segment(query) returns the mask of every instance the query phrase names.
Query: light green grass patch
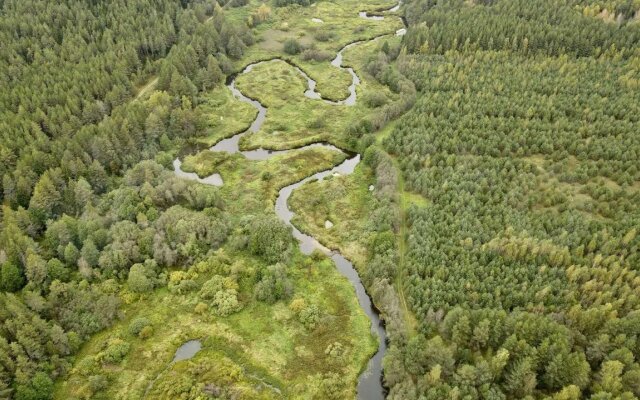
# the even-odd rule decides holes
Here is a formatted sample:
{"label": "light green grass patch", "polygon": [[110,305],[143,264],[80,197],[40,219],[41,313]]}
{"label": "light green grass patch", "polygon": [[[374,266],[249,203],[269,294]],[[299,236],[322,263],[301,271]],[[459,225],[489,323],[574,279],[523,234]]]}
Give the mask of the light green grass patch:
{"label": "light green grass patch", "polygon": [[227,138],[244,131],[249,127],[257,115],[257,111],[252,105],[242,102],[234,97],[230,90],[225,86],[220,86],[203,95],[203,101],[198,107],[198,112],[204,114],[207,123],[205,136],[198,138],[198,142],[211,146],[223,139]]}
{"label": "light green grass patch", "polygon": [[234,155],[227,161],[219,165],[219,171],[224,182],[222,193],[229,201],[229,206],[231,210],[240,214],[249,213],[252,209],[262,211],[271,210],[279,189],[296,182],[314,173],[329,169],[343,161],[347,157],[344,153],[325,148],[314,147],[300,150],[295,150],[261,161],[250,161],[238,154]]}
{"label": "light green grass patch", "polygon": [[[293,192],[289,202],[291,208],[296,214],[293,221],[298,228],[309,233],[328,247],[338,249],[359,268],[363,267],[367,259],[367,246],[369,238],[366,227],[373,200],[372,194],[368,188],[373,181],[372,171],[367,167],[360,163],[352,175],[331,177],[322,181],[312,181]],[[328,220],[333,223],[333,227],[327,229],[324,223]]]}
{"label": "light green grass patch", "polygon": [[243,149],[263,148],[276,149],[285,149],[299,147],[312,143],[324,141],[332,143],[342,148],[346,147],[346,133],[354,121],[370,112],[366,107],[359,103],[352,107],[329,104],[321,100],[307,98],[303,95],[307,87],[307,81],[292,66],[282,61],[272,61],[255,66],[251,71],[238,77],[236,82],[239,89],[249,97],[255,98],[268,108],[266,121],[259,132],[244,137],[240,144]]}

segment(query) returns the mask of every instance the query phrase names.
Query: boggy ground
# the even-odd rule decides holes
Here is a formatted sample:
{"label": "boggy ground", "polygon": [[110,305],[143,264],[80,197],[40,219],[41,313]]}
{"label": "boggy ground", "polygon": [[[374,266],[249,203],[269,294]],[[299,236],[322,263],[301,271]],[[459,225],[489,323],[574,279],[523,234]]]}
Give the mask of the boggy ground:
{"label": "boggy ground", "polygon": [[[358,17],[358,11],[374,11],[392,8],[397,2],[393,0],[345,0],[340,2],[326,1],[317,2],[308,7],[293,6],[283,7],[270,7],[269,17],[263,22],[257,25],[258,42],[247,50],[242,60],[237,63],[238,69],[252,61],[266,60],[278,57],[289,60],[306,72],[311,78],[318,82],[317,88],[324,98],[338,101],[348,96],[347,88],[351,82],[351,77],[346,71],[330,67],[330,62],[341,48],[352,42],[370,39],[403,28],[400,19],[391,15],[383,20],[374,21]],[[252,0],[247,7],[226,10],[227,14],[234,18],[245,20],[256,13],[262,2],[257,0]],[[295,39],[307,50],[293,55],[285,53],[283,49],[286,39]]]}

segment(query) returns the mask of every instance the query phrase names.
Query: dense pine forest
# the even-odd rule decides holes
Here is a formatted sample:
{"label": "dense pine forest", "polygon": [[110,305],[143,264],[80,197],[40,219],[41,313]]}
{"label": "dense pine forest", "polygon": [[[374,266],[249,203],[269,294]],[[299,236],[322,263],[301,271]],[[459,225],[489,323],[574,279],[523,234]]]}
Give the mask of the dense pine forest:
{"label": "dense pine forest", "polygon": [[384,147],[397,159],[408,189],[424,197],[427,205],[410,207],[405,291],[418,320],[420,333],[394,348],[386,360],[385,376],[391,388],[391,398],[478,398],[631,399],[640,396],[639,334],[640,234],[640,26],[637,22],[638,2],[534,1],[411,1],[405,8],[411,26],[405,38],[406,53],[398,62],[399,69],[414,82],[420,93],[415,106],[384,141]]}
{"label": "dense pine forest", "polygon": [[[385,326],[388,348],[383,358],[382,399],[632,399],[640,397],[640,3],[636,0],[404,0],[396,11],[388,0],[236,0],[34,1],[0,0],[0,201],[0,400],[79,399],[365,399],[357,383],[378,345],[349,281],[339,274],[329,252],[302,254],[289,226],[273,215],[279,190],[361,154],[362,160],[351,174],[334,173],[296,188],[290,199],[294,226],[352,261]],[[205,149],[246,130],[239,150],[280,150],[260,159]],[[193,358],[179,359],[177,349],[196,338],[201,347]],[[344,49],[343,66],[352,68],[355,104],[348,104],[352,75],[330,61]],[[251,100],[265,106],[266,118],[248,104]],[[204,184],[213,173],[223,180],[219,185]],[[319,90],[310,96],[307,79]],[[261,117],[265,125],[251,131]]]}

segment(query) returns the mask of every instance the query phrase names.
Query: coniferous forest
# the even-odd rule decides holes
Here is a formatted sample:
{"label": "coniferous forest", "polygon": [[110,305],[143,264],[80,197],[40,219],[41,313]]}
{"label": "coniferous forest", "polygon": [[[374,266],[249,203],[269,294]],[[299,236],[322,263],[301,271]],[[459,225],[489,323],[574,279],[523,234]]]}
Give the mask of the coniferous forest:
{"label": "coniferous forest", "polygon": [[[640,2],[636,0],[346,0],[203,0],[63,1],[0,0],[0,400],[84,399],[504,399],[640,399]],[[377,375],[368,372],[375,361],[383,370]],[[361,296],[374,302],[369,312]]]}

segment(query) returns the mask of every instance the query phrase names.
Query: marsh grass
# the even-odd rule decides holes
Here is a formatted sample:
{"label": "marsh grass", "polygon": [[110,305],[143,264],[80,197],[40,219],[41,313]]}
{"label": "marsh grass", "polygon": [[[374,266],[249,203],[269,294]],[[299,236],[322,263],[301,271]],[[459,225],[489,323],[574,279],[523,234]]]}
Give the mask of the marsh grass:
{"label": "marsh grass", "polygon": [[[392,33],[403,26],[400,19],[391,15],[380,21],[371,21],[358,17],[358,11],[372,11],[389,8],[394,5],[394,1],[382,0],[363,1],[357,0],[347,0],[338,2],[321,1],[310,7],[291,6],[279,8],[272,8],[270,19],[254,28],[259,40],[255,45],[248,48],[243,59],[236,63],[238,71],[245,65],[254,61],[270,59],[276,57],[284,57],[296,64],[318,82],[317,89],[326,99],[341,100],[348,96],[347,88],[352,81],[348,73],[331,67],[329,60],[321,62],[305,60],[302,53],[294,56],[287,55],[284,51],[284,42],[288,39],[295,39],[305,47],[328,52],[334,56],[344,45],[357,41],[370,39],[383,34]],[[252,0],[245,10],[231,9],[227,13],[235,13],[234,18],[246,17],[260,6],[261,2],[257,0]],[[313,22],[312,18],[320,18],[324,23]]]}
{"label": "marsh grass", "polygon": [[204,114],[207,123],[205,135],[198,138],[198,142],[207,146],[211,146],[223,139],[227,138],[244,131],[249,127],[257,115],[257,111],[254,107],[235,98],[227,87],[223,86],[219,86],[203,96],[202,103],[198,105],[198,112]]}

